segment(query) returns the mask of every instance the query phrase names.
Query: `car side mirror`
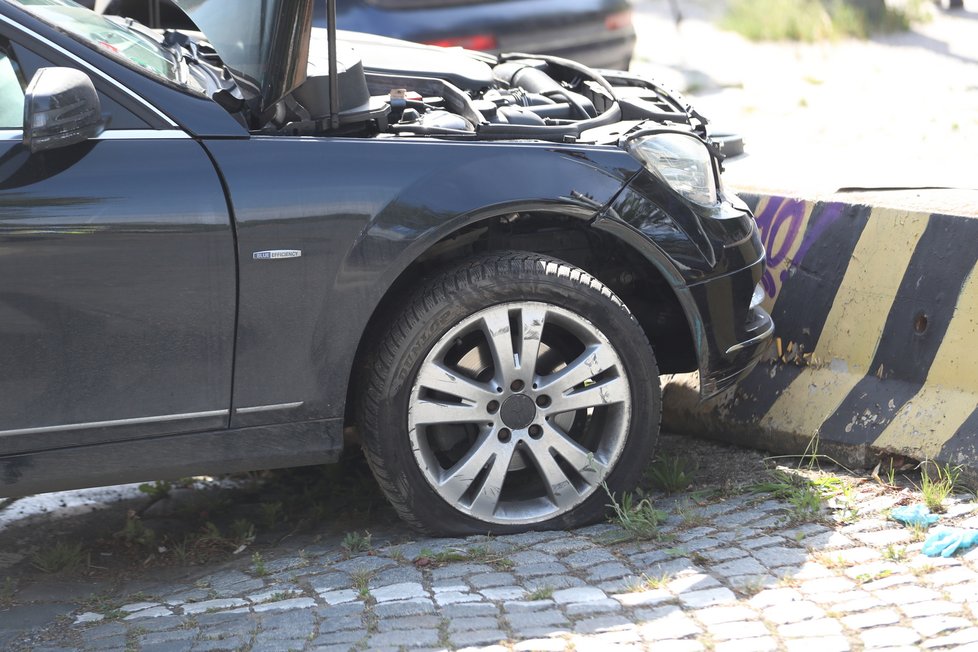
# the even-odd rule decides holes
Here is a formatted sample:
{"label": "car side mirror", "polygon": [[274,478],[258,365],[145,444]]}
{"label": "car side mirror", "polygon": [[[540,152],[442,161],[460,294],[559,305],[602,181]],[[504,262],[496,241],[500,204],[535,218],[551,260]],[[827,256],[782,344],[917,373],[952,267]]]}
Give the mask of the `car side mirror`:
{"label": "car side mirror", "polygon": [[98,95],[90,78],[84,73],[76,69],[63,67],[39,68],[26,89],[25,98],[23,141],[32,153],[63,147],[84,141],[100,134],[104,128]]}

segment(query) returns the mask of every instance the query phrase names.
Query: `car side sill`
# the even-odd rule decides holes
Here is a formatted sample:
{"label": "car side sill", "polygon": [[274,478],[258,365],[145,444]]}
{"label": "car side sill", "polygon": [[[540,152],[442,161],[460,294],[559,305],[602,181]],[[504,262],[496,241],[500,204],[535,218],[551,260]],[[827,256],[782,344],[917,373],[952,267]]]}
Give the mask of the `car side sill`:
{"label": "car side sill", "polygon": [[38,493],[142,481],[176,479],[183,477],[337,462],[343,443],[343,419],[329,419],[287,424],[166,436],[16,454],[0,457],[0,497],[13,497]]}

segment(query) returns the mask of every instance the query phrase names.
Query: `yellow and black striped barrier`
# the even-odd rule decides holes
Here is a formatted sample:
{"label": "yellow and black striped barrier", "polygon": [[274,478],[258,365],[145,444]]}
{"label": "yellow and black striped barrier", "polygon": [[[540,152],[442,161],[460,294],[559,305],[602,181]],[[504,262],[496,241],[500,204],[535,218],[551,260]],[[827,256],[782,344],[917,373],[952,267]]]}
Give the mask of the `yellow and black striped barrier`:
{"label": "yellow and black striped barrier", "polygon": [[870,465],[881,452],[963,466],[967,476],[978,476],[978,218],[969,215],[876,207],[849,201],[807,201],[775,196],[743,195],[754,210],[767,250],[768,269],[763,279],[767,306],[776,321],[776,338],[766,357],[738,386],[707,402],[699,402],[695,376],[674,376],[666,385],[665,427],[673,431],[704,435],[785,454],[824,453],[844,463]]}

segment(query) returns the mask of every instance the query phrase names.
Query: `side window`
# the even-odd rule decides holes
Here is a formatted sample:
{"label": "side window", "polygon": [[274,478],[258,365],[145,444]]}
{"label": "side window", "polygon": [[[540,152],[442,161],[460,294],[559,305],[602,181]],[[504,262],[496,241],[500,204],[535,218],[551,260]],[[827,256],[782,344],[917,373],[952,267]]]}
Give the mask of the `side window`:
{"label": "side window", "polygon": [[0,129],[22,129],[23,125],[24,105],[24,88],[13,59],[8,54],[8,50],[4,47],[0,47]]}

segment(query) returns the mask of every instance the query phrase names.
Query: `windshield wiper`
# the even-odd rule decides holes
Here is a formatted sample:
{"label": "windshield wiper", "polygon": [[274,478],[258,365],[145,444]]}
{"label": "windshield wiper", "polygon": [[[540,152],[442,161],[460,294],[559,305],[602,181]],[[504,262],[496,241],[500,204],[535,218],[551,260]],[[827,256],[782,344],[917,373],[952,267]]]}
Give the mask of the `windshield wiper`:
{"label": "windshield wiper", "polygon": [[174,30],[166,30],[163,35],[162,46],[176,58],[188,60],[193,63],[200,63],[200,54],[197,42],[185,34]]}
{"label": "windshield wiper", "polygon": [[166,30],[163,35],[162,46],[175,56],[188,63],[193,65],[194,70],[206,77],[207,91],[211,98],[227,110],[233,113],[240,110],[244,104],[243,96],[238,86],[225,68],[221,75],[221,69],[210,64],[201,56],[198,44],[191,36],[175,30]]}

